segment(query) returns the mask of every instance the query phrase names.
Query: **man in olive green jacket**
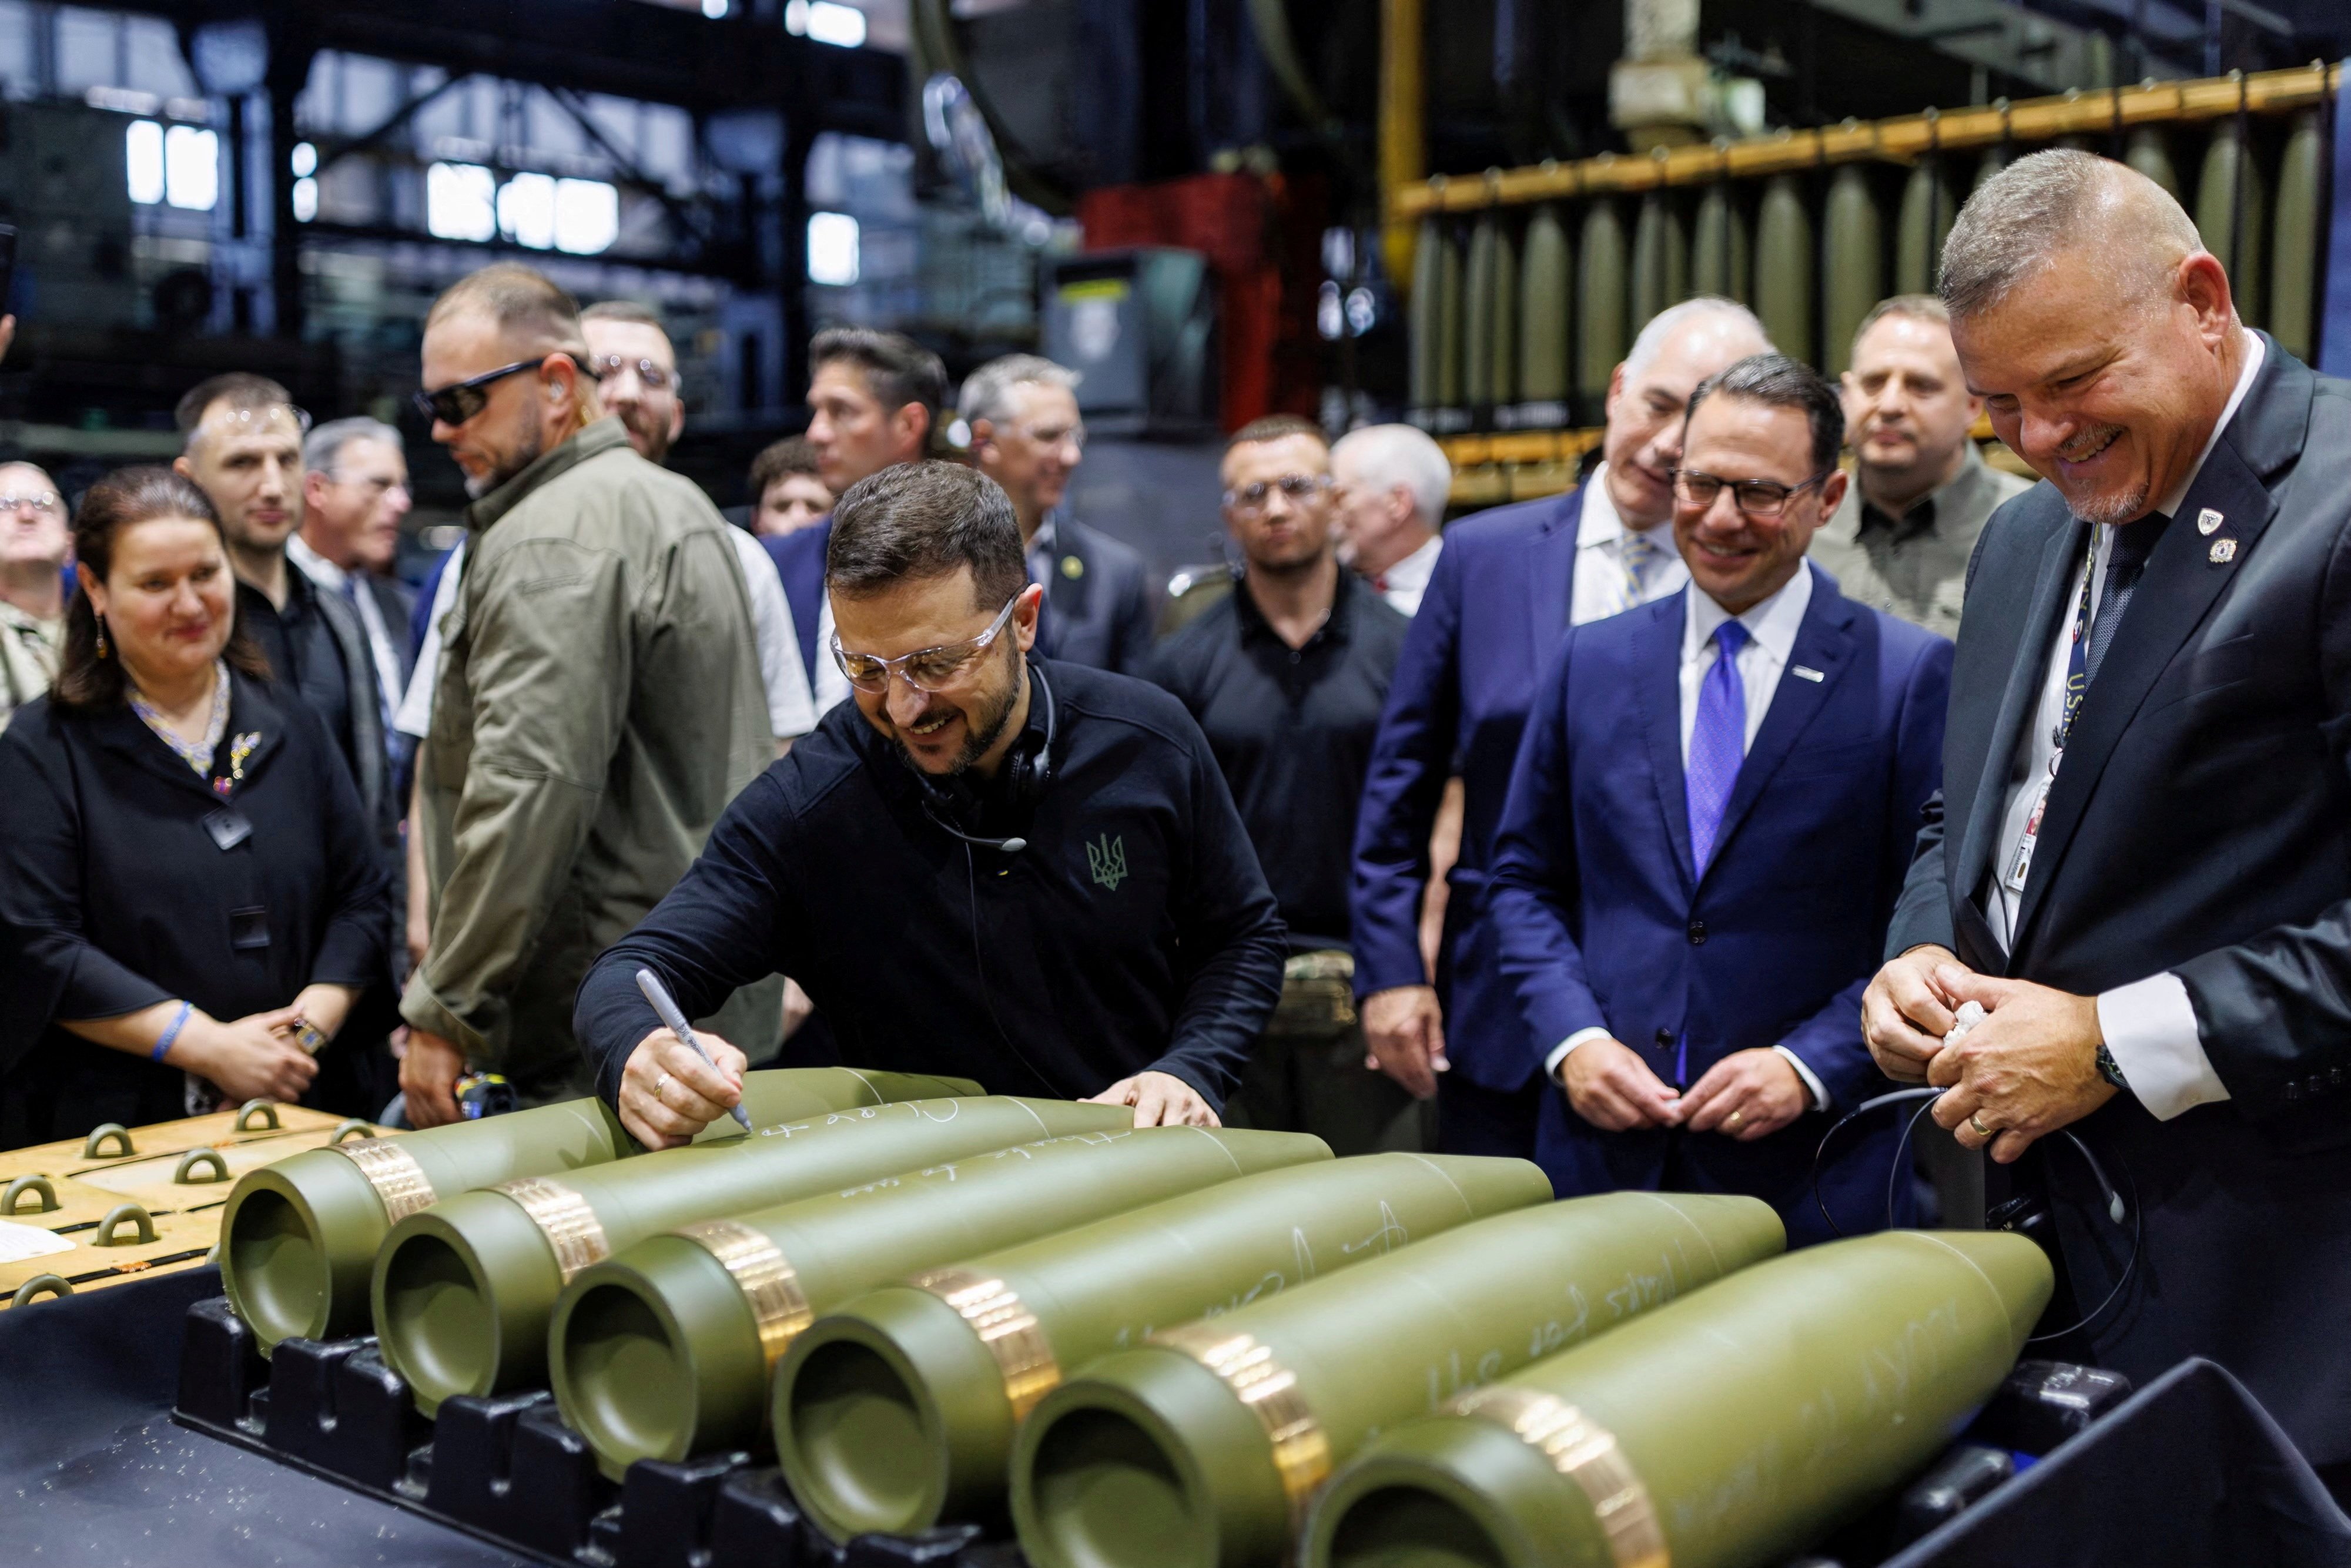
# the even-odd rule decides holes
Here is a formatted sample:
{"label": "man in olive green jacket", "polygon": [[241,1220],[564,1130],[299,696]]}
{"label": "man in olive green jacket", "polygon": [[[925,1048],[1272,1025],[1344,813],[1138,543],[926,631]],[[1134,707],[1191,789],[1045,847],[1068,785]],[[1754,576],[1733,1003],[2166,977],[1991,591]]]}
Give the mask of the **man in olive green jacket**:
{"label": "man in olive green jacket", "polygon": [[[432,895],[430,945],[402,1000],[412,1036],[401,1079],[413,1124],[434,1125],[458,1115],[451,1087],[467,1068],[506,1073],[528,1104],[592,1092],[592,1074],[570,1034],[574,991],[596,955],[641,920],[689,867],[723,808],[774,756],[746,586],[723,520],[694,485],[638,457],[618,420],[601,416],[571,297],[529,268],[499,265],[453,286],[426,319],[422,402],[475,495],[462,588],[441,625],[443,652],[429,735],[420,749],[417,821]],[[719,1025],[763,1035],[761,1020],[730,1014]],[[780,1028],[771,1005],[763,1032]]]}

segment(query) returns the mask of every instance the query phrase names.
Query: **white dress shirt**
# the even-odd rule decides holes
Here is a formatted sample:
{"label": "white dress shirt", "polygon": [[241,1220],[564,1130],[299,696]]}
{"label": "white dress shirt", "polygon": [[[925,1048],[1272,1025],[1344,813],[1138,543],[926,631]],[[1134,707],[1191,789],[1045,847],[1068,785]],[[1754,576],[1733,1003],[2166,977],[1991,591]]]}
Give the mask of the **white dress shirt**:
{"label": "white dress shirt", "polygon": [[1679,556],[1668,521],[1648,531],[1660,554],[1645,579],[1645,592],[1634,597],[1625,567],[1625,549],[1633,533],[1620,517],[1606,486],[1607,465],[1604,463],[1595,469],[1583,487],[1571,608],[1571,625],[1580,625],[1618,614],[1640,603],[1656,601],[1680,591],[1689,580]]}
{"label": "white dress shirt", "polygon": [[[1793,645],[1813,597],[1813,584],[1810,566],[1802,565],[1783,587],[1737,617],[1750,635],[1735,657],[1743,695],[1745,725],[1741,755],[1750,748],[1792,660]],[[1679,671],[1679,731],[1682,762],[1687,768],[1703,683],[1720,653],[1715,632],[1731,614],[1708,594],[1690,584],[1684,590],[1685,613]],[[1546,1059],[1546,1071],[1556,1080],[1566,1057],[1588,1040],[1614,1038],[1604,1026],[1579,1030],[1555,1047]],[[1794,1052],[1775,1045],[1805,1086],[1814,1108],[1825,1110],[1830,1103],[1823,1083]],[[1817,671],[1798,678],[1819,678]]]}
{"label": "white dress shirt", "polygon": [[[398,647],[393,641],[394,633],[386,624],[375,594],[364,583],[350,598],[368,640],[380,697],[387,715],[402,692]],[[313,549],[298,534],[287,538],[287,558],[319,591],[343,596],[349,578],[345,570]],[[402,627],[398,634],[404,639],[407,628]]]}
{"label": "white dress shirt", "polygon": [[729,525],[726,529],[744,573],[772,733],[777,739],[791,739],[813,730],[817,716],[810,680],[800,659],[793,615],[775,563],[757,538],[747,530]]}
{"label": "white dress shirt", "polygon": [[450,553],[437,580],[426,620],[426,631],[406,689],[394,718],[394,728],[420,741],[429,735],[434,692],[443,653],[442,621],[455,604],[460,584],[467,542],[462,538]]}
{"label": "white dress shirt", "polygon": [[[813,730],[818,714],[808,674],[800,660],[792,613],[772,559],[751,533],[728,524],[726,532],[745,579],[772,736],[778,739],[793,738]],[[464,540],[453,551],[436,587],[419,657],[394,720],[394,728],[421,740],[428,734],[442,652],[441,621],[455,601],[464,565]]]}
{"label": "white dress shirt", "polygon": [[1369,579],[1374,588],[1393,608],[1407,617],[1416,615],[1442,548],[1442,535],[1436,535],[1401,559]]}
{"label": "white dress shirt", "polygon": [[[2169,1119],[2198,1104],[2231,1098],[2202,1047],[2191,1004],[2183,983],[2168,971],[2101,993],[2096,999],[2101,1033],[2131,1091],[2158,1120]],[[2062,713],[2077,588],[2069,583],[2067,605],[2049,646],[2040,706],[2020,738],[2011,771],[1995,862],[1980,907],[2001,946],[2011,946],[2022,896],[2002,875],[2020,848],[2053,753],[2055,727]],[[2195,465],[2155,508],[2175,519],[2200,470],[2247,393],[2266,356],[2259,336],[2244,332],[2244,361],[2231,397]],[[2091,620],[2094,624],[2115,529],[2110,525],[2095,528],[2091,575]]]}
{"label": "white dress shirt", "polygon": [[816,710],[820,717],[850,698],[852,690],[832,653],[835,627],[829,591],[820,593],[816,651],[816,667],[810,673]]}

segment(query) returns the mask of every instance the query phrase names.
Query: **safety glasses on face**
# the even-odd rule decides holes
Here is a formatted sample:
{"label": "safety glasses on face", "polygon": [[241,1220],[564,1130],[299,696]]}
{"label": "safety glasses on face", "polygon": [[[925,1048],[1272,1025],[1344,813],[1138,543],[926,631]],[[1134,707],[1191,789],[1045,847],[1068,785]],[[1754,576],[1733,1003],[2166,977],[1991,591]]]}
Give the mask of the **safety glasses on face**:
{"label": "safety glasses on face", "polygon": [[1020,597],[1017,594],[1006,603],[985,632],[967,640],[888,658],[844,650],[836,632],[831,643],[835,663],[852,686],[873,695],[886,692],[893,672],[916,690],[935,694],[950,690],[1004,631]]}
{"label": "safety glasses on face", "polygon": [[1019,434],[1036,446],[1052,451],[1067,446],[1082,452],[1088,438],[1086,427],[1081,423],[1068,425],[1057,424],[1032,425],[1007,424],[1006,430]]}
{"label": "safety glasses on face", "polygon": [[600,381],[616,376],[624,371],[632,371],[642,387],[649,391],[659,391],[670,384],[674,373],[647,357],[630,361],[617,354],[591,355],[586,363],[590,374]]}
{"label": "safety glasses on face", "polygon": [[[512,363],[458,382],[413,394],[413,405],[427,418],[450,426],[462,425],[480,413],[489,400],[488,387],[506,378],[538,369],[558,355],[552,353],[534,359]],[[591,365],[581,369],[592,381],[595,373]]]}
{"label": "safety glasses on face", "polygon": [[1736,508],[1745,517],[1772,519],[1783,515],[1794,497],[1824,482],[1836,469],[1824,470],[1792,486],[1771,481],[1727,479],[1690,468],[1677,468],[1673,471],[1673,492],[1677,503],[1701,509],[1709,508],[1727,486],[1732,493]]}
{"label": "safety glasses on face", "polygon": [[1223,492],[1222,500],[1226,507],[1240,512],[1253,514],[1262,510],[1273,491],[1277,489],[1293,504],[1303,504],[1309,497],[1332,486],[1332,478],[1326,475],[1315,476],[1290,474],[1271,481],[1259,481]]}

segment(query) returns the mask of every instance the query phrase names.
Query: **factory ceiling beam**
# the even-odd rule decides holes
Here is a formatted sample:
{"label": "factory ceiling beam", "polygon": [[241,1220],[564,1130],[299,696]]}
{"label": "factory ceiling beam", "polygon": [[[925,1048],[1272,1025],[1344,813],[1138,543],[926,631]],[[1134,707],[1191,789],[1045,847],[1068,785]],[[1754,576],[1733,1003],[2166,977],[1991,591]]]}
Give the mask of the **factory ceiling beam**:
{"label": "factory ceiling beam", "polygon": [[316,47],[538,85],[683,107],[699,112],[732,107],[772,107],[788,99],[810,102],[820,128],[892,141],[904,140],[904,65],[900,57],[875,49],[842,49],[787,34],[778,24],[742,17],[711,20],[695,12],[649,4],[613,4],[607,0],[469,0],[463,6],[430,0],[120,0],[120,9],[167,17],[183,26],[256,17],[279,26],[297,21]]}
{"label": "factory ceiling beam", "polygon": [[411,97],[377,125],[363,133],[326,143],[318,150],[319,166],[320,170],[348,156],[374,150],[411,122],[418,113],[451,89],[472,78],[468,73],[451,74],[432,88]]}

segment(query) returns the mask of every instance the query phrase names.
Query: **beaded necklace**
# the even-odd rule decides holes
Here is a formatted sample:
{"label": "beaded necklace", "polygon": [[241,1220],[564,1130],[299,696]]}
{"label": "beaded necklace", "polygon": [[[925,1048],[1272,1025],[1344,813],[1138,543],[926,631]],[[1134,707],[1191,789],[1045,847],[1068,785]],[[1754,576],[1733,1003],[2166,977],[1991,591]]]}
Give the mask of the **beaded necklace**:
{"label": "beaded necklace", "polygon": [[226,732],[229,714],[230,682],[225,662],[216,660],[214,667],[215,681],[204,737],[199,744],[186,741],[168,726],[159,710],[133,685],[127,698],[131,711],[200,777],[209,778],[214,755]]}

